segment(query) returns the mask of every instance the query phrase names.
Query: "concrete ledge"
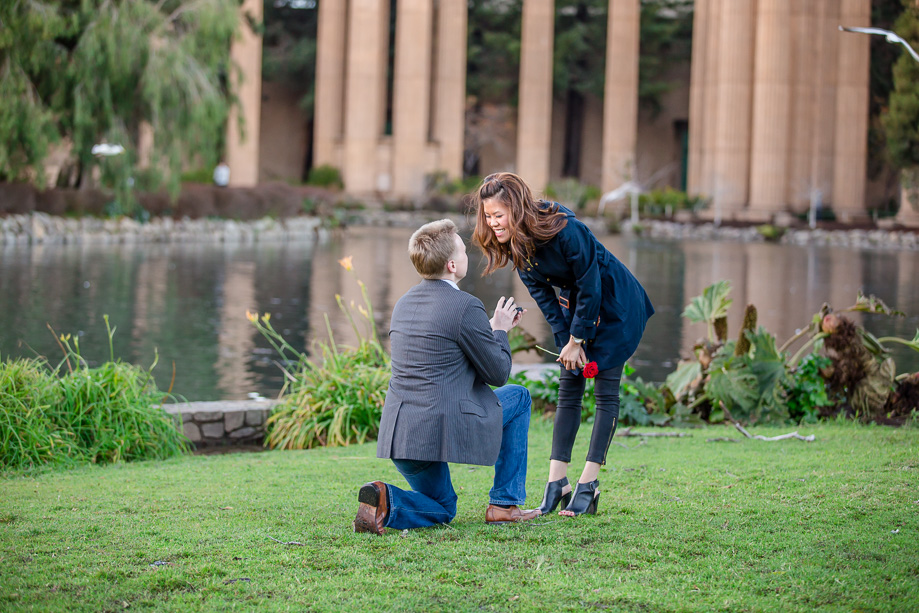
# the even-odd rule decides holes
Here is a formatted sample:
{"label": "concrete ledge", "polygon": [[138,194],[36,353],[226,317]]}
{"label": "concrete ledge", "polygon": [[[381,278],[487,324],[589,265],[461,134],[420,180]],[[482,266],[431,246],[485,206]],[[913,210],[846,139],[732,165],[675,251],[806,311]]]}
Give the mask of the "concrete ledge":
{"label": "concrete ledge", "polygon": [[257,443],[261,444],[265,435],[265,422],[277,400],[247,401],[215,401],[182,403],[163,405],[166,412],[175,415],[181,415],[184,433],[196,448],[218,446],[240,445]]}

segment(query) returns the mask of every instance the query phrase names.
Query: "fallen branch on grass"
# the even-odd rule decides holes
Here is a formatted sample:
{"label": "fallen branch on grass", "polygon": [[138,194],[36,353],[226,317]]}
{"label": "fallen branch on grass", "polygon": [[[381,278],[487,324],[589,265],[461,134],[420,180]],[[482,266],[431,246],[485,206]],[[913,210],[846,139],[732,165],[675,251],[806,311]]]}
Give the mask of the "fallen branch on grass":
{"label": "fallen branch on grass", "polygon": [[815,440],[815,435],[811,435],[805,436],[799,435],[797,431],[790,433],[773,437],[765,437],[761,435],[752,435],[738,423],[734,422],[736,429],[749,438],[770,442],[775,441],[795,438],[807,442],[811,442]]}
{"label": "fallen branch on grass", "polygon": [[730,442],[735,443],[741,440],[727,437],[717,437],[715,438],[710,438],[705,441],[708,442]]}
{"label": "fallen branch on grass", "polygon": [[679,432],[632,432],[631,428],[626,428],[617,432],[615,436],[632,437],[689,437],[693,435],[689,433]]}
{"label": "fallen branch on grass", "polygon": [[647,440],[640,440],[636,445],[632,446],[631,447],[623,443],[621,443],[614,441],[611,443],[620,446],[626,449],[634,449],[644,445],[647,444]]}
{"label": "fallen branch on grass", "polygon": [[294,541],[281,541],[272,537],[268,536],[268,538],[276,542],[284,545],[305,546],[303,543]]}

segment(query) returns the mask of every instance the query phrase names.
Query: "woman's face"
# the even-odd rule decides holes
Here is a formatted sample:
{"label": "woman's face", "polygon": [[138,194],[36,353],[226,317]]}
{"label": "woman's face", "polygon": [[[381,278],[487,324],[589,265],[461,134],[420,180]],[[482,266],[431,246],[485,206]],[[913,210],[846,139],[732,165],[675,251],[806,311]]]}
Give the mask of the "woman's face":
{"label": "woman's face", "polygon": [[501,201],[495,198],[490,198],[483,201],[483,209],[485,221],[489,228],[494,232],[496,240],[500,243],[507,243],[510,239],[510,220],[508,207]]}

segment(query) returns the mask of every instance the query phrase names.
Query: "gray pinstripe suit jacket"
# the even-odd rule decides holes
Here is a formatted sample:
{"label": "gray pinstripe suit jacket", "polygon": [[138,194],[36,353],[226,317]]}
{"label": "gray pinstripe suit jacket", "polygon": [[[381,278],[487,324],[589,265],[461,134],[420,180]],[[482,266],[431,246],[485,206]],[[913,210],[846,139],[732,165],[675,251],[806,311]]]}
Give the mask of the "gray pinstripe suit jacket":
{"label": "gray pinstripe suit jacket", "polygon": [[378,440],[377,457],[386,458],[492,465],[496,462],[502,438],[503,417],[500,403],[489,385],[504,385],[510,373],[512,360],[507,334],[503,331],[492,331],[484,306],[479,299],[440,280],[424,280],[405,294],[397,303],[393,311],[390,330],[392,374],[382,414]]}

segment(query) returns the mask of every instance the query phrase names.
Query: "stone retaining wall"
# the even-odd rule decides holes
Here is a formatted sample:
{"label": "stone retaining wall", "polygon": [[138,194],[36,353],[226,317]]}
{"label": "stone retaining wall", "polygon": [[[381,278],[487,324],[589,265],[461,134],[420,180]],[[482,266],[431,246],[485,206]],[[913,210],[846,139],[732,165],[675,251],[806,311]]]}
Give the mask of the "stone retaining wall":
{"label": "stone retaining wall", "polygon": [[250,243],[265,240],[277,241],[312,238],[321,227],[322,221],[317,217],[292,217],[283,219],[265,218],[248,222],[219,219],[173,219],[169,217],[157,217],[143,224],[129,218],[102,219],[93,217],[67,218],[38,213],[0,217],[0,245],[61,244],[78,244],[109,245],[120,244],[204,242],[209,243],[229,242]]}
{"label": "stone retaining wall", "polygon": [[260,401],[223,401],[195,402],[171,404],[164,407],[167,412],[174,415],[181,414],[184,433],[196,447],[224,446],[262,443],[265,435],[265,422],[276,401],[264,400]]}
{"label": "stone retaining wall", "polygon": [[[221,242],[250,243],[261,241],[301,240],[322,231],[321,218],[303,216],[276,219],[269,217],[251,221],[238,221],[230,219],[173,219],[169,217],[155,217],[145,224],[128,218],[104,219],[94,217],[66,218],[36,212],[19,215],[0,216],[0,245],[61,244],[120,244],[200,242],[217,243]],[[814,229],[795,227],[785,228],[777,243],[798,245],[826,245],[859,248],[919,250],[919,230],[891,226],[867,229],[855,228]],[[666,221],[644,218],[635,228],[628,219],[620,224],[621,232],[656,238],[679,240],[723,240],[743,242],[761,242],[767,239],[752,225],[740,227],[690,221]],[[462,228],[466,228],[469,220],[460,214],[431,211],[382,211],[367,209],[348,213],[347,225],[361,225],[415,228],[428,221],[450,216]],[[596,233],[606,233],[605,222],[585,215],[582,220]]]}

